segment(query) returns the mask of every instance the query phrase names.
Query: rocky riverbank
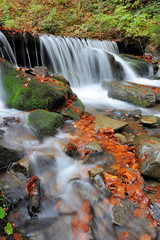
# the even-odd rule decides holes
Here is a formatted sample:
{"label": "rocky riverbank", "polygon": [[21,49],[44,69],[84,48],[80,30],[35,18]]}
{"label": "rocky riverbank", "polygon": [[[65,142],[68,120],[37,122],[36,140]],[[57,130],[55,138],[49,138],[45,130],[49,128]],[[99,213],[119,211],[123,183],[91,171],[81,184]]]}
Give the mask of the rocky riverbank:
{"label": "rocky riverbank", "polygon": [[[26,133],[27,138],[32,144],[30,148],[24,147],[22,143],[20,149],[13,149],[6,144],[5,137],[5,132],[24,124],[21,119],[12,117],[2,118],[1,126],[1,149],[0,168],[3,176],[1,180],[2,189],[0,194],[4,196],[8,209],[5,209],[3,199],[0,209],[4,216],[0,215],[3,223],[1,239],[23,239],[11,224],[11,229],[9,233],[6,227],[8,221],[17,223],[26,235],[35,240],[54,237],[54,239],[81,239],[85,238],[102,240],[107,238],[112,240],[121,239],[146,239],[159,240],[160,207],[160,185],[159,181],[160,175],[160,163],[159,159],[160,141],[160,116],[143,115],[141,110],[129,111],[112,110],[99,114],[92,114],[85,112],[84,106],[71,89],[67,80],[60,76],[55,75],[49,76],[46,71],[42,73],[42,68],[31,70],[16,69],[2,60],[1,65],[6,76],[3,83],[6,93],[8,106],[23,110],[28,111],[27,121],[30,128]],[[61,139],[57,141],[53,136],[58,132],[60,127],[67,135],[67,140]],[[65,170],[68,161],[74,166],[69,173],[64,171],[59,176],[57,171]],[[64,196],[68,188],[72,189],[69,202]],[[152,92],[155,98],[159,95],[159,89]],[[59,154],[63,160],[63,164],[58,165]],[[113,84],[123,84],[122,80]],[[5,210],[10,218],[5,217]]]}

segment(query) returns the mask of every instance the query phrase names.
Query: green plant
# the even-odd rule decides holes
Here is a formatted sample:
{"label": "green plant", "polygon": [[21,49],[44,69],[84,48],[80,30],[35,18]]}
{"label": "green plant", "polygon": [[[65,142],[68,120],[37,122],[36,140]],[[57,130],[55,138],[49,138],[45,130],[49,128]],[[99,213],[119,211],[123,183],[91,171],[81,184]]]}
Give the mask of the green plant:
{"label": "green plant", "polygon": [[13,228],[11,224],[11,223],[8,222],[4,229],[6,234],[9,235],[13,234]]}

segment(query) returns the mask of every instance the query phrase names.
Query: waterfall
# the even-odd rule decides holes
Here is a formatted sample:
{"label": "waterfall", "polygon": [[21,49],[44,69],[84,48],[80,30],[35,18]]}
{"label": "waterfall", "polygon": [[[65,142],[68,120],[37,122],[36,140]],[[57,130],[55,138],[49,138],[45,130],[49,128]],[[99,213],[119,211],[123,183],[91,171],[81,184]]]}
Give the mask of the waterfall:
{"label": "waterfall", "polygon": [[[0,56],[19,66],[32,68],[36,65],[40,66],[42,65],[48,67],[50,73],[59,74],[63,75],[70,83],[72,87],[89,86],[95,84],[100,84],[102,80],[108,80],[106,81],[117,80],[136,81],[141,73],[136,74],[134,69],[129,64],[126,60],[119,56],[119,50],[116,42],[110,41],[105,41],[67,37],[48,35],[43,34],[36,38],[35,38],[30,34],[26,32],[22,34],[18,34],[12,38],[12,35],[7,38],[12,40],[10,45],[4,34],[0,31]],[[146,77],[153,76],[153,68],[148,65],[148,72],[145,68]]]}
{"label": "waterfall", "polygon": [[114,53],[118,53],[118,48],[116,42],[93,40],[89,40],[67,37],[63,37],[59,36],[59,37],[43,35],[40,38],[40,44],[42,65],[48,66],[52,72],[64,75],[70,81],[71,85],[75,87],[82,85],[90,85],[94,83],[98,83],[104,79],[113,80],[113,74],[111,68],[110,61],[107,53],[110,52]]}
{"label": "waterfall", "polygon": [[5,36],[1,31],[0,33],[0,52],[1,56],[5,59],[9,59],[10,62],[16,65],[17,65],[16,62],[16,58],[14,54],[10,45]]}

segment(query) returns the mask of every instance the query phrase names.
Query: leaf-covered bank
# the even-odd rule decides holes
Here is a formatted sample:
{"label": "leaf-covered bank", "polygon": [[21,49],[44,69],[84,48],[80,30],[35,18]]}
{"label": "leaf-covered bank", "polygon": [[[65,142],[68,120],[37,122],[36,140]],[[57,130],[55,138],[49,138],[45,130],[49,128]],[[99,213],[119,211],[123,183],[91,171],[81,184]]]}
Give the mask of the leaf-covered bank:
{"label": "leaf-covered bank", "polygon": [[3,27],[20,29],[22,30],[26,29],[35,32],[46,32],[58,35],[66,35],[91,38],[110,39],[124,39],[133,38],[141,44],[144,42],[148,42],[152,44],[152,47],[160,47],[160,3],[155,0],[148,0],[150,1],[140,0],[133,1],[131,0],[113,0],[115,1],[108,0],[104,1],[100,0],[53,0],[55,1],[47,0],[43,1],[39,0],[34,1],[30,0],[25,1],[19,0],[14,1],[2,0],[0,10],[1,18],[0,23]]}

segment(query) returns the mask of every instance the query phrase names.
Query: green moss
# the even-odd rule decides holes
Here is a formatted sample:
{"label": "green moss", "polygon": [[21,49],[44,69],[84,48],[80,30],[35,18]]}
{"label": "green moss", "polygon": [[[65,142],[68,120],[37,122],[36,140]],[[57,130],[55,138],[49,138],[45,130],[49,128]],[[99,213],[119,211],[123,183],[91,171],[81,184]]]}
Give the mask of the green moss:
{"label": "green moss", "polygon": [[145,100],[141,100],[133,96],[129,96],[131,97],[128,97],[128,101],[136,105],[141,106],[145,108],[149,107],[149,105],[147,101]]}
{"label": "green moss", "polygon": [[64,121],[63,122],[63,118],[60,114],[52,112],[48,112],[44,110],[40,109],[35,111],[30,114],[29,113],[28,119],[28,123],[31,128],[37,136],[37,137],[41,139],[45,137],[46,136],[52,136],[56,134],[57,128],[61,127]]}
{"label": "green moss", "polygon": [[[57,78],[63,80],[62,84],[64,84],[65,81],[66,86],[58,83],[54,83],[53,85],[49,85],[48,83],[42,83],[38,82],[38,80],[30,75],[26,74],[26,76],[22,75],[22,72],[18,71],[15,71],[17,70],[13,68],[13,66],[7,63],[0,62],[0,64],[4,70],[5,76],[3,81],[3,85],[6,93],[6,97],[7,105],[10,107],[20,110],[27,111],[37,109],[48,109],[52,111],[56,111],[56,110],[64,105],[66,101],[66,95],[68,99],[69,98],[74,94],[68,85],[69,84],[67,80],[63,79],[63,77],[59,76],[57,76]],[[31,81],[27,82],[27,78],[31,78]],[[23,87],[25,83],[27,83],[27,87]]]}
{"label": "green moss", "polygon": [[[65,118],[75,120],[79,120],[81,116],[84,112],[85,111],[85,107],[81,101],[81,100],[77,98],[72,105],[73,106],[68,108],[64,108],[59,112],[63,114],[61,115],[64,115]],[[79,111],[76,111],[77,110]]]}

